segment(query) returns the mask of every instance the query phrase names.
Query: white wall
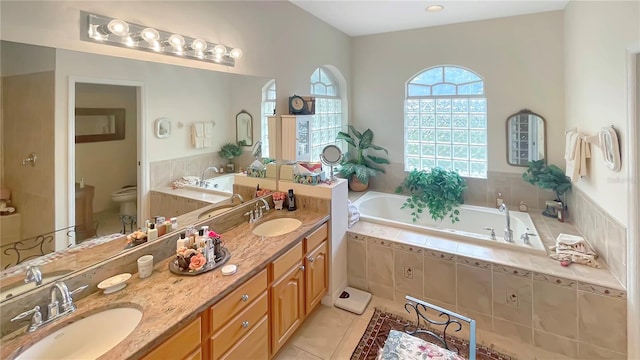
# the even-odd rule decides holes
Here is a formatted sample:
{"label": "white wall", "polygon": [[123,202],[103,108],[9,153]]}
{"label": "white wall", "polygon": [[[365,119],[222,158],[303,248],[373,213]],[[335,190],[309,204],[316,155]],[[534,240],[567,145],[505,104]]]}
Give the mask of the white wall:
{"label": "white wall", "polygon": [[[631,140],[627,127],[627,59],[625,49],[640,42],[640,6],[638,2],[626,1],[603,1],[589,2],[571,1],[565,10],[565,28],[566,84],[565,91],[567,128],[575,128],[589,135],[596,134],[601,127],[613,125],[617,129],[622,150],[626,148],[626,142]],[[627,214],[628,196],[622,196],[630,180],[627,159],[638,154],[622,154],[622,168],[620,172],[614,172],[603,166],[601,150],[593,148],[592,157],[588,165],[590,175],[575,185],[581,189],[611,215],[624,224],[628,224]]]}
{"label": "white wall", "polygon": [[484,80],[486,96],[488,100],[488,170],[521,173],[523,168],[508,165],[506,161],[506,143],[505,124],[508,116],[522,109],[527,108],[545,117],[547,126],[547,156],[549,162],[561,166],[564,149],[562,134],[565,128],[564,116],[563,69],[563,16],[561,11],[450,25],[353,38],[352,83],[352,122],[360,131],[370,127],[375,135],[373,142],[388,149],[391,162],[402,164],[404,152],[403,141],[403,109],[406,81],[426,68],[444,64],[450,64],[465,67],[479,74]]}
{"label": "white wall", "polygon": [[[125,139],[119,140],[79,143],[75,143],[75,182],[79,183],[84,178],[85,184],[94,186],[93,213],[117,208],[119,204],[112,202],[111,193],[127,185],[137,185],[137,179],[137,103],[136,87],[89,84],[76,84],[76,108],[125,108]],[[58,159],[55,161],[64,161],[67,159]]]}
{"label": "white wall", "polygon": [[51,48],[46,48],[9,42],[3,42],[0,51],[1,60],[0,64],[2,76],[9,76],[35,73],[54,70],[55,62],[55,50]]}

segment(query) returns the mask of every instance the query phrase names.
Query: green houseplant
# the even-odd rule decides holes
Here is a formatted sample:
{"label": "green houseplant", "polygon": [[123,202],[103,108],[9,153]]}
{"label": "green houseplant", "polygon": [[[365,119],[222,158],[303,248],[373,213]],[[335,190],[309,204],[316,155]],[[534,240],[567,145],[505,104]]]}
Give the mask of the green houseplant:
{"label": "green houseplant", "polygon": [[[555,192],[556,202],[564,203],[562,199],[563,195],[569,190],[571,189],[571,182],[570,178],[566,176],[564,171],[555,165],[552,164],[546,165],[543,159],[530,162],[527,170],[522,175],[523,180],[542,189]],[[551,209],[547,208],[542,214],[553,218],[556,216],[555,209]]]}
{"label": "green houseplant", "polygon": [[355,149],[353,153],[347,152],[338,170],[341,175],[349,180],[349,187],[355,191],[363,191],[367,189],[370,177],[375,176],[379,173],[383,173],[386,171],[378,165],[389,164],[389,160],[387,158],[376,156],[369,154],[370,150],[384,151],[388,156],[388,151],[384,148],[372,143],[373,133],[370,128],[361,133],[352,126],[348,125],[349,132],[339,132],[336,137],[336,140],[343,140]]}
{"label": "green houseplant", "polygon": [[231,160],[238,156],[242,155],[242,150],[240,146],[236,144],[232,143],[227,143],[222,146],[220,152],[219,150],[219,154],[222,158],[227,159],[229,164],[231,164]]}
{"label": "green houseplant", "polygon": [[401,193],[407,191],[410,195],[400,208],[408,208],[412,210],[411,214],[414,222],[427,210],[433,220],[442,220],[448,215],[452,223],[459,221],[459,210],[456,208],[462,203],[463,197],[463,191],[467,188],[465,180],[454,170],[446,170],[439,167],[434,167],[430,171],[413,169],[396,189],[396,193]]}

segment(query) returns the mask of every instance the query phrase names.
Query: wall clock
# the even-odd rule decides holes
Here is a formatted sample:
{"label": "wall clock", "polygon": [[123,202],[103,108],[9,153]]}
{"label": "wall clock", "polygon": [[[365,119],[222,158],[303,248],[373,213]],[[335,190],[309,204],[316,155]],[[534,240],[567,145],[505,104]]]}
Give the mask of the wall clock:
{"label": "wall clock", "polygon": [[301,114],[305,112],[305,108],[306,106],[305,102],[303,98],[297,95],[292,95],[294,96],[289,97],[289,113],[292,114]]}

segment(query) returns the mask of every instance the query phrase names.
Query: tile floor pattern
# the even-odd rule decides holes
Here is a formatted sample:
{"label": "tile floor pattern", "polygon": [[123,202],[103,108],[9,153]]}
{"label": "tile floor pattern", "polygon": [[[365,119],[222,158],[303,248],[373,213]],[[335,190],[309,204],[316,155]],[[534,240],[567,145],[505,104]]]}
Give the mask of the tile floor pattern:
{"label": "tile floor pattern", "polygon": [[[99,237],[116,233],[122,233],[122,224],[120,220],[119,210],[117,209],[95,213],[93,214],[94,220],[98,223],[97,232],[97,237]],[[129,232],[129,228],[127,225],[127,232]]]}
{"label": "tile floor pattern", "polygon": [[[302,326],[287,343],[274,360],[348,360],[353,352],[365,330],[373,313],[375,307],[402,316],[404,311],[400,303],[374,296],[363,314],[358,315],[333,307],[321,305],[311,313]],[[549,352],[539,348],[512,340],[491,332],[477,332],[478,343],[521,360],[567,360],[571,358]]]}

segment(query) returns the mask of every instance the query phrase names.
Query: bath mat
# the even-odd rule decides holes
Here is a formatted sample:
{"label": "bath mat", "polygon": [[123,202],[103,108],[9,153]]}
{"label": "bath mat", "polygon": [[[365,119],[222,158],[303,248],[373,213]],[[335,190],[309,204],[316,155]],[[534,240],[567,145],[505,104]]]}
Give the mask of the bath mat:
{"label": "bath mat", "polygon": [[[351,357],[351,360],[374,360],[378,354],[378,350],[383,347],[390,330],[404,331],[404,325],[408,322],[404,318],[388,313],[376,308],[364,334],[360,340]],[[512,360],[513,358],[481,345],[477,345],[476,350],[476,360]],[[469,344],[467,340],[452,336],[447,333],[447,340],[460,349],[460,355],[468,359],[468,350]],[[429,337],[422,334],[415,335],[426,341],[433,342]],[[442,333],[434,331],[439,335]]]}

